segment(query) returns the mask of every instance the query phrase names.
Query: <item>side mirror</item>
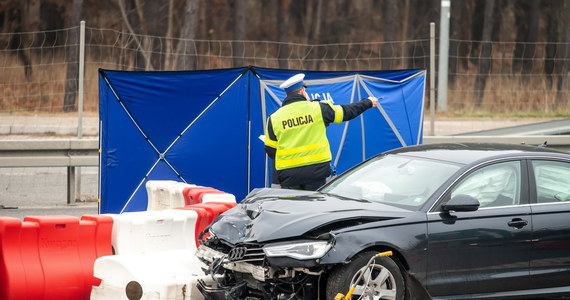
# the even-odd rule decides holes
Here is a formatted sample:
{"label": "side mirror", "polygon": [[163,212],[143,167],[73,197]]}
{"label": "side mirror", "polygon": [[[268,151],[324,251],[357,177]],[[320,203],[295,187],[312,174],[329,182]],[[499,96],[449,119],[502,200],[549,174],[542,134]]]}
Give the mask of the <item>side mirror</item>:
{"label": "side mirror", "polygon": [[475,198],[471,196],[463,194],[458,194],[450,199],[448,202],[442,205],[442,209],[445,211],[455,211],[459,212],[470,211],[477,211],[480,205],[479,201]]}

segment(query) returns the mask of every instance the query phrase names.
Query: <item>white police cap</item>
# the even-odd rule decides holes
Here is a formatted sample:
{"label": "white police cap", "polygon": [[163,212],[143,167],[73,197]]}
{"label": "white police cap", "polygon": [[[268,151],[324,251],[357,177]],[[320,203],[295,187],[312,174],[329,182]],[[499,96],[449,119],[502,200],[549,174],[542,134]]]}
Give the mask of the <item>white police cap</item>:
{"label": "white police cap", "polygon": [[284,89],[287,92],[297,89],[305,85],[303,81],[305,74],[300,73],[293,76],[288,79],[279,86]]}

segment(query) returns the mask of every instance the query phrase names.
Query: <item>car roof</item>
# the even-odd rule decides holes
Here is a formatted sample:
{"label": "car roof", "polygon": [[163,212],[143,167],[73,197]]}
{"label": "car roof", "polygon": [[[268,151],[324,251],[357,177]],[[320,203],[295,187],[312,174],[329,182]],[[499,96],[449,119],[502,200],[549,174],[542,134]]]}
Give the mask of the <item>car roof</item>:
{"label": "car roof", "polygon": [[514,157],[522,157],[533,156],[538,157],[542,156],[555,157],[570,159],[570,154],[556,150],[544,147],[513,144],[487,143],[438,143],[436,144],[428,144],[412,146],[400,148],[385,152],[385,154],[390,154],[405,155],[445,161],[462,164],[468,164],[477,162],[483,160],[487,160],[495,158]]}

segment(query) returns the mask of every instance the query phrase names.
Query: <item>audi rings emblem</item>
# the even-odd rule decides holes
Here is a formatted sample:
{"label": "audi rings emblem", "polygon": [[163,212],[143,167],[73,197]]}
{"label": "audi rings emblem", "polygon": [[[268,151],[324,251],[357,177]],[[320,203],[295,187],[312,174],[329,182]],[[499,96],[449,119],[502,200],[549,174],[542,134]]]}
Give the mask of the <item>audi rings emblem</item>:
{"label": "audi rings emblem", "polygon": [[231,261],[235,261],[240,260],[244,258],[247,252],[247,248],[245,247],[236,247],[231,250],[228,255],[228,260]]}

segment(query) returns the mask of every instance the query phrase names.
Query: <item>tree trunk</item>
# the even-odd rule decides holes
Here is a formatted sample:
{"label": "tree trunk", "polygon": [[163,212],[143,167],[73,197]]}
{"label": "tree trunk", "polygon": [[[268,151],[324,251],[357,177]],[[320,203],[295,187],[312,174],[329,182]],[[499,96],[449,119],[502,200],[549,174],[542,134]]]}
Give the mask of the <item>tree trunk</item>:
{"label": "tree trunk", "polygon": [[[166,26],[167,22],[163,21],[164,17],[168,18],[168,10],[164,12],[164,3],[167,1],[149,1],[135,0],[138,3],[140,2],[143,18],[139,22],[148,24],[148,33],[144,33],[150,35],[144,39],[148,50],[151,54],[149,56],[152,69],[157,70],[164,70],[165,68],[164,61],[165,63],[165,54],[170,50],[165,48],[162,38],[155,38],[158,37],[164,37],[167,31]],[[139,4],[137,4],[137,10],[139,8]]]}
{"label": "tree trunk", "polygon": [[[523,53],[523,74],[531,74],[533,70],[534,60],[536,52],[536,43],[538,39],[539,26],[540,14],[540,1],[530,1],[531,6],[530,10],[526,12],[526,16],[528,28],[526,39],[526,45],[525,50]],[[529,78],[524,76],[523,78]]]}
{"label": "tree trunk", "polygon": [[477,65],[479,64],[480,50],[480,42],[482,39],[482,31],[484,27],[481,24],[487,25],[484,20],[485,4],[487,2],[480,1],[476,1],[472,12],[471,33],[471,47],[469,55],[469,59],[473,64]]}
{"label": "tree trunk", "polygon": [[240,67],[244,66],[244,62],[245,52],[244,42],[246,38],[246,21],[245,17],[246,9],[246,0],[234,0],[235,9],[234,22],[234,31],[233,54],[233,67]]}
{"label": "tree trunk", "polygon": [[[400,40],[402,41],[406,41],[408,38],[409,30],[408,28],[410,24],[411,26],[410,13],[410,0],[404,0],[404,4],[402,10],[403,10],[402,27],[401,37]],[[402,44],[402,50],[400,56],[401,56],[400,67],[401,69],[405,69],[407,67],[407,63],[406,59],[408,51],[409,51],[409,47],[407,42],[405,42],[403,43]]]}
{"label": "tree trunk", "polygon": [[320,70],[320,64],[322,60],[322,55],[324,55],[324,51],[321,51],[322,47],[321,45],[323,42],[323,35],[322,31],[324,26],[325,26],[327,17],[327,13],[328,1],[320,0],[316,0],[318,1],[317,8],[315,16],[313,35],[313,44],[319,45],[320,48],[315,52],[314,59],[312,65],[312,70]]}
{"label": "tree trunk", "polygon": [[396,19],[398,12],[398,0],[385,0],[384,4],[383,19],[383,27],[384,39],[382,48],[381,53],[381,68],[385,70],[390,70],[392,67],[393,45],[394,47],[393,41],[395,41],[397,29],[395,28],[397,23]]}
{"label": "tree trunk", "polygon": [[22,19],[24,31],[38,31],[40,28],[40,0],[20,0],[21,7],[22,13]]}
{"label": "tree trunk", "polygon": [[277,19],[276,17],[278,28],[277,27],[278,35],[278,41],[280,42],[278,45],[278,64],[279,68],[284,69],[288,69],[289,47],[288,43],[289,41],[288,35],[290,24],[289,12],[291,0],[279,0],[279,3],[277,11]]}
{"label": "tree trunk", "polygon": [[172,47],[173,33],[174,5],[174,0],[169,0],[168,4],[168,8],[167,25],[165,36],[166,39],[165,44],[166,52],[164,60],[164,70],[172,70],[174,65],[174,64],[171,60],[172,53],[173,51]]}
{"label": "tree trunk", "polygon": [[465,17],[464,8],[465,6],[463,1],[454,1],[450,8],[450,30],[449,53],[449,73],[448,82],[451,84],[455,82],[457,70],[459,65],[461,65],[461,59],[460,50],[462,46],[461,35],[461,30],[463,23],[462,21]]}
{"label": "tree trunk", "polygon": [[563,34],[562,39],[561,48],[559,52],[560,68],[557,85],[557,92],[556,103],[559,108],[568,103],[568,86],[567,82],[568,78],[568,74],[570,70],[570,45],[570,1],[564,1],[564,19],[565,21]]}
{"label": "tree trunk", "polygon": [[65,112],[70,112],[74,111],[76,102],[77,92],[78,68],[78,62],[79,26],[83,4],[83,0],[73,0],[72,14],[71,21],[71,25],[75,27],[71,30],[70,34],[67,58],[67,67],[65,91],[64,97],[63,110]]}
{"label": "tree trunk", "polygon": [[35,32],[40,30],[40,0],[26,0],[21,2],[20,1],[21,9],[21,18],[23,33],[20,41],[22,45],[28,45],[31,47],[22,46],[18,51],[18,55],[21,61],[23,62],[25,75],[26,80],[30,80],[32,75],[32,68],[30,48],[34,47],[33,43],[35,40]]}
{"label": "tree trunk", "polygon": [[516,1],[514,4],[515,20],[515,24],[517,28],[516,41],[515,48],[513,54],[513,65],[512,70],[513,74],[522,73],[526,74],[532,72],[533,60],[535,53],[535,44],[532,43],[537,42],[539,26],[540,10],[539,1]]}
{"label": "tree trunk", "polygon": [[317,4],[318,6],[318,0],[308,0],[306,3],[305,17],[303,19],[303,32],[306,34],[305,37],[306,44],[311,44],[311,43],[313,36],[313,25],[318,20],[315,20],[314,12],[316,9]]}
{"label": "tree trunk", "polygon": [[482,41],[478,73],[475,84],[476,100],[476,107],[480,107],[482,103],[487,78],[491,68],[491,60],[492,48],[491,42],[493,22],[492,18],[493,16],[494,4],[494,0],[485,0],[484,19],[482,37]]}
{"label": "tree trunk", "polygon": [[554,1],[550,1],[545,3],[546,6],[544,11],[546,15],[550,16],[547,21],[546,28],[546,37],[547,43],[545,49],[545,53],[544,72],[547,78],[547,88],[550,89],[552,88],[553,76],[555,65],[555,58],[557,50],[557,43],[559,39],[559,25],[558,25],[561,20],[559,12],[563,10],[563,2],[560,0],[556,0]]}
{"label": "tree trunk", "polygon": [[[123,21],[128,30],[137,46],[139,50],[137,56],[143,57],[140,59],[137,58],[136,63],[136,67],[143,68],[148,71],[152,71],[152,67],[150,64],[151,57],[150,52],[146,48],[148,43],[147,38],[143,38],[142,42],[137,34],[141,32],[135,32],[133,26],[132,26],[128,16],[127,10],[125,6],[126,5],[125,0],[118,0],[119,11],[120,11]],[[141,9],[137,7],[138,16],[141,24],[140,27],[143,31],[143,34],[147,35],[146,31],[146,25],[144,25],[144,19],[140,19],[143,18]],[[138,3],[138,0],[134,1]]]}
{"label": "tree trunk", "polygon": [[200,6],[200,0],[186,0],[184,17],[181,40],[178,45],[177,55],[178,53],[177,70],[195,70],[197,66],[197,59],[196,55],[197,51],[195,41],[198,31],[198,14]]}

